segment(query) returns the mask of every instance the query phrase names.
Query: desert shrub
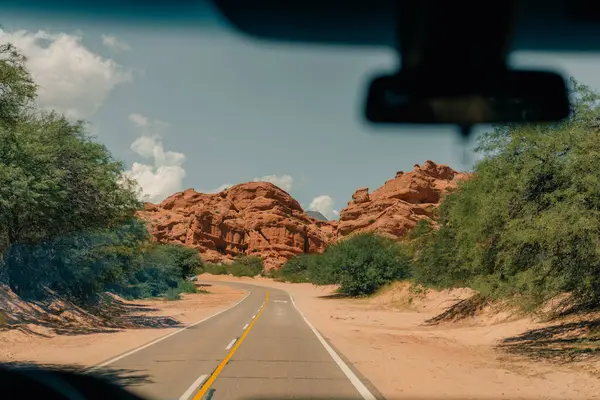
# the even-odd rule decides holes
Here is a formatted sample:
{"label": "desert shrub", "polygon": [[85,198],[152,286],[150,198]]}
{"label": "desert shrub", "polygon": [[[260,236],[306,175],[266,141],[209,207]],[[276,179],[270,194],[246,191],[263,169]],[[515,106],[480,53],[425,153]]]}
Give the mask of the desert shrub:
{"label": "desert shrub", "polygon": [[156,250],[165,253],[165,257],[169,258],[168,262],[176,267],[179,271],[181,278],[185,278],[190,275],[195,274],[198,270],[202,270],[203,264],[202,260],[199,254],[198,250],[179,244],[159,244]]}
{"label": "desert shrub", "polygon": [[316,258],[307,254],[300,254],[290,259],[278,270],[274,270],[272,273],[272,277],[277,280],[282,281],[296,283],[310,282],[309,267],[310,263]]}
{"label": "desert shrub", "polygon": [[138,270],[142,257],[142,247],[149,235],[142,222],[135,219],[116,228],[62,236],[36,244],[12,244],[3,255],[2,266],[5,270],[12,289],[19,295],[29,297],[40,297],[46,295],[46,288],[79,301],[93,301],[99,293],[112,285],[126,281],[128,275]]}
{"label": "desert shrub", "polygon": [[126,285],[118,286],[115,290],[116,292],[133,297],[153,297],[162,295],[170,288],[181,287],[191,282],[184,282],[184,278],[194,273],[197,269],[201,268],[202,263],[197,250],[186,247],[182,245],[176,244],[149,243],[143,248],[140,266],[127,276]]}
{"label": "desert shrub", "polygon": [[497,297],[516,296],[539,304],[561,293],[570,292],[578,302],[600,305],[600,170],[597,165],[600,146],[598,126],[600,97],[573,80],[573,112],[569,119],[559,123],[498,126],[492,131],[481,136],[479,148],[482,158],[475,166],[473,178],[459,186],[459,190],[448,196],[439,209],[439,230],[427,234],[417,252],[415,260],[415,278],[424,283],[443,287],[471,286],[487,296]]}
{"label": "desert shrub", "polygon": [[252,256],[240,256],[235,259],[233,263],[227,266],[228,272],[233,275],[239,277],[245,276],[249,277],[253,277],[259,275],[263,272],[264,268],[264,264],[262,259],[258,257]]}
{"label": "desert shrub", "polygon": [[432,230],[432,226],[429,220],[423,219],[421,219],[414,228],[410,230],[407,236],[407,239],[412,240],[420,238],[425,235],[431,232]]}
{"label": "desert shrub", "polygon": [[[176,288],[179,282],[182,278],[180,268],[174,262],[173,254],[164,245],[151,243],[143,252],[142,259],[138,268],[132,273],[128,275],[125,286],[117,287],[115,291],[124,295],[134,297],[140,297],[142,292],[146,297],[154,297],[163,295],[169,288]],[[139,287],[143,292],[138,291]]]}
{"label": "desert shrub", "polygon": [[323,254],[316,254],[311,256],[311,260],[308,264],[309,277],[311,282],[319,285],[332,284],[340,284],[339,292],[346,295],[355,296],[370,295],[386,284],[396,280],[409,278],[412,264],[409,252],[400,244],[390,239],[371,233],[360,233],[336,243],[327,248]]}
{"label": "desert shrub", "polygon": [[228,275],[229,273],[228,266],[225,264],[221,264],[207,263],[204,265],[203,272],[204,272],[215,275]]}
{"label": "desert shrub", "polygon": [[187,281],[180,281],[178,285],[178,290],[179,288],[180,293],[189,293],[189,294],[193,293],[197,293],[198,291],[196,287],[193,282]]}
{"label": "desert shrub", "polygon": [[164,295],[165,299],[170,301],[179,300],[181,299],[181,294],[180,290],[176,287],[172,287],[168,288]]}

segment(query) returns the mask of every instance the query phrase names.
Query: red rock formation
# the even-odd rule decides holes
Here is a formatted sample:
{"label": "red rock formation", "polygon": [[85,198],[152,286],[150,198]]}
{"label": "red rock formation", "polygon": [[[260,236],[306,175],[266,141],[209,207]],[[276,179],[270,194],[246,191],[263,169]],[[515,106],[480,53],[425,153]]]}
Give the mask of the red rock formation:
{"label": "red rock formation", "polygon": [[271,183],[263,182],[251,182],[234,186],[216,194],[203,194],[190,189],[172,195],[158,205],[147,203],[139,215],[148,222],[149,229],[155,241],[179,243],[198,249],[206,262],[225,262],[238,255],[252,255],[262,257],[267,269],[279,267],[288,259],[297,254],[321,252],[329,242],[334,241],[337,226],[335,222],[319,221],[306,215],[300,204],[287,193]]}
{"label": "red rock formation", "polygon": [[422,219],[431,220],[432,212],[440,203],[442,194],[456,187],[458,180],[468,178],[467,174],[460,173],[445,165],[439,165],[429,160],[422,166],[416,165],[411,172],[405,173],[401,171],[397,172],[395,178],[388,181],[381,187],[369,194],[368,188],[357,189],[347,207],[340,212],[340,219],[338,227],[338,235],[343,236],[356,232],[376,232],[395,239],[401,238]]}
{"label": "red rock formation", "polygon": [[376,232],[399,240],[422,219],[431,220],[433,211],[440,203],[442,194],[456,187],[459,180],[468,178],[469,174],[459,173],[448,166],[427,161],[423,166],[416,165],[411,172],[397,172],[394,179],[389,180],[381,187],[371,193],[365,187],[356,190],[346,208],[340,211],[340,222],[321,221],[306,215],[300,204],[287,193],[271,183],[263,182],[253,182],[237,185],[216,194],[202,194],[191,189],[174,194],[158,205],[147,203],[139,215],[148,222],[148,227],[155,241],[181,243],[199,250],[204,260],[210,262],[227,262],[239,255],[253,255],[263,258],[266,268],[276,268],[296,254],[322,252],[326,246],[340,237],[356,232]]}

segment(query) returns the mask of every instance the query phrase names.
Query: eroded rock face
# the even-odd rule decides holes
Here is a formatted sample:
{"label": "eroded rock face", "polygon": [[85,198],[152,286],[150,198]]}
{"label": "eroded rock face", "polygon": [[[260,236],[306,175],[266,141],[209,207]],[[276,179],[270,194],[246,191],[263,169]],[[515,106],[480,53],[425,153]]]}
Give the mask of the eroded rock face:
{"label": "eroded rock face", "polygon": [[206,262],[229,262],[237,255],[251,255],[263,258],[267,269],[278,268],[287,260],[297,254],[321,252],[328,245],[338,238],[357,232],[374,232],[396,239],[402,239],[422,218],[432,222],[433,211],[440,203],[443,194],[457,187],[457,182],[470,176],[456,171],[446,165],[439,165],[429,160],[423,166],[416,165],[411,172],[398,171],[393,179],[371,193],[366,187],[356,190],[346,208],[340,211],[340,222],[318,220],[307,215],[298,202],[286,192],[271,183],[263,182],[252,182],[237,185],[216,194],[202,194],[191,189],[174,194],[159,204],[146,203],[144,210],[138,213],[147,223],[154,240],[167,243],[179,243],[198,249]]}
{"label": "eroded rock face", "polygon": [[279,267],[288,259],[297,254],[321,252],[335,237],[337,230],[337,223],[317,220],[306,215],[299,203],[283,190],[268,182],[251,182],[237,185],[216,194],[203,194],[190,189],[172,195],[158,205],[147,203],[144,210],[139,212],[140,217],[147,221],[150,232],[156,241],[168,243],[179,243],[198,249],[206,262],[227,262],[239,255],[249,255],[262,257],[267,269]]}
{"label": "eroded rock face", "polygon": [[468,178],[467,174],[460,173],[445,165],[439,165],[429,160],[421,166],[416,165],[411,172],[397,172],[395,178],[389,180],[381,187],[369,194],[368,188],[357,189],[347,207],[340,212],[340,219],[337,232],[340,237],[356,232],[375,232],[396,239],[400,239],[422,219],[430,221],[434,210],[440,203],[442,195],[448,191],[456,188],[459,180]]}

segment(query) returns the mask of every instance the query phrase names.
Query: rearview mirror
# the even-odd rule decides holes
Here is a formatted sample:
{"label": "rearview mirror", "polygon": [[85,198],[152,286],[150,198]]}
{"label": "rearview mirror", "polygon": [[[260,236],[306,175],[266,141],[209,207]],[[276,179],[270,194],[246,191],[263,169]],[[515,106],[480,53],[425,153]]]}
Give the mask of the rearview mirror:
{"label": "rearview mirror", "polygon": [[567,117],[570,112],[567,87],[563,78],[556,73],[533,71],[505,71],[484,76],[480,74],[454,76],[439,74],[409,74],[400,72],[396,75],[377,77],[370,84],[366,107],[366,117],[370,122],[379,123],[455,124],[464,125],[496,123],[558,121]]}

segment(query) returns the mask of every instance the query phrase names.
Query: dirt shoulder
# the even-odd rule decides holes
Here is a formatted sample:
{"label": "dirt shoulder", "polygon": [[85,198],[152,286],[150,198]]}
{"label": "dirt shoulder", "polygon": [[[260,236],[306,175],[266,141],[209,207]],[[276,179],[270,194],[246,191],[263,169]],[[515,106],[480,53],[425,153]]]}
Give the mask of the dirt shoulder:
{"label": "dirt shoulder", "polygon": [[[117,321],[113,321],[109,324],[79,310],[60,310],[60,315],[48,309],[41,310],[28,304],[15,304],[18,309],[29,307],[26,314],[31,317],[33,311],[36,318],[15,328],[0,330],[0,362],[31,363],[85,367],[92,366],[172,332],[228,307],[238,301],[245,295],[243,291],[224,286],[215,285],[202,288],[210,293],[183,294],[181,300],[173,301],[158,300],[128,301],[117,299],[119,310]],[[64,321],[62,332],[55,322],[58,318]],[[14,300],[11,305],[15,307]]]}
{"label": "dirt shoulder", "polygon": [[202,275],[201,281],[237,281],[284,289],[292,294],[298,307],[311,322],[386,398],[393,399],[475,399],[600,399],[600,382],[597,362],[559,364],[545,359],[533,359],[517,354],[511,354],[499,348],[507,338],[516,338],[525,333],[547,329],[551,324],[537,323],[531,320],[501,312],[485,313],[460,322],[429,325],[425,321],[443,312],[451,303],[469,296],[473,293],[466,289],[433,293],[427,296],[406,292],[406,288],[398,287],[372,299],[341,299],[331,296],[334,287],[318,287],[308,284],[286,284],[260,278],[239,278]]}

